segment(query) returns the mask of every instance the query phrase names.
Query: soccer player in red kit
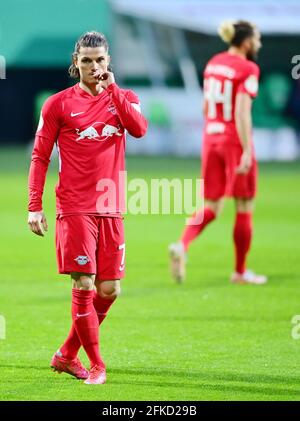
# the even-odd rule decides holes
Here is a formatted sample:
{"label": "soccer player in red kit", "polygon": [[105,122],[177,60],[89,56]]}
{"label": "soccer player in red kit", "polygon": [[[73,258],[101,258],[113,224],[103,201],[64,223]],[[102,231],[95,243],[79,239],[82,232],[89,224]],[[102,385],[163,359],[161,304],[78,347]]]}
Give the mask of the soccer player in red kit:
{"label": "soccer player in red kit", "polygon": [[235,249],[235,270],[231,277],[231,282],[243,284],[262,284],[266,282],[266,277],[246,269],[246,258],[250,247],[252,235],[252,222],[253,204],[256,191],[257,166],[252,139],[251,107],[253,98],[258,94],[259,67],[254,62],[257,53],[261,46],[260,34],[256,26],[246,21],[224,22],[219,29],[219,33],[222,39],[229,44],[229,49],[212,57],[206,65],[204,73],[204,110],[205,120],[203,142],[202,165],[202,176],[204,180],[204,194],[205,204],[204,209],[197,212],[192,216],[185,228],[179,242],[169,245],[171,270],[173,277],[179,282],[184,281],[186,254],[192,241],[201,234],[205,227],[220,214],[225,196],[234,197],[236,205],[236,218],[233,233]]}
{"label": "soccer player in red kit", "polygon": [[[85,384],[101,384],[106,382],[105,365],[100,355],[99,346],[99,326],[103,321],[109,309],[120,293],[120,280],[124,275],[125,242],[124,241],[122,193],[123,186],[120,175],[125,169],[125,149],[126,131],[136,138],[143,137],[147,129],[147,122],[141,113],[139,100],[134,91],[119,89],[109,68],[110,59],[107,42],[103,34],[96,32],[87,32],[77,41],[73,55],[73,62],[69,70],[70,76],[79,79],[79,83],[48,98],[42,108],[40,119],[36,134],[29,175],[29,228],[36,234],[42,236],[47,229],[47,223],[42,204],[42,197],[47,169],[54,143],[56,144],[59,156],[59,180],[56,190],[56,248],[58,268],[60,274],[70,274],[72,281],[72,324],[70,332],[65,342],[54,355],[51,362],[52,368],[59,372],[66,372],[78,378],[85,379]],[[90,371],[86,370],[77,357],[78,351],[82,345],[90,361]],[[112,184],[114,186],[108,205],[102,198]]]}

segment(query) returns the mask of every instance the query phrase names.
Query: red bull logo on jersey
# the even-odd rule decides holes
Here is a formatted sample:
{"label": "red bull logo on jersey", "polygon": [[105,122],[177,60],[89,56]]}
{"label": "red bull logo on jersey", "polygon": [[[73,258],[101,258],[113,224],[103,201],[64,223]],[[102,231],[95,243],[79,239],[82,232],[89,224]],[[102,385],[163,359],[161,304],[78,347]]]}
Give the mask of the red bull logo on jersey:
{"label": "red bull logo on jersey", "polygon": [[87,138],[88,139],[92,139],[98,141],[104,141],[113,136],[121,136],[124,134],[119,125],[118,126],[118,127],[108,124],[106,124],[102,122],[95,122],[93,125],[81,131],[79,130],[81,129],[76,129],[76,132],[78,136],[76,140],[76,141],[80,141]]}

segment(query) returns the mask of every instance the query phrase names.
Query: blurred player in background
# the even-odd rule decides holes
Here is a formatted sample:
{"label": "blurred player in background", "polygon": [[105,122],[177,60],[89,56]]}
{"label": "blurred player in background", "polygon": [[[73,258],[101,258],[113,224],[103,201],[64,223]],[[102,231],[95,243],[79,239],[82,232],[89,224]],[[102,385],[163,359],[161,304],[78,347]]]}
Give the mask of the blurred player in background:
{"label": "blurred player in background", "polygon": [[[73,62],[69,70],[70,76],[81,81],[77,84],[48,98],[42,108],[39,125],[37,129],[29,176],[29,214],[28,221],[31,231],[42,237],[47,229],[47,224],[42,204],[42,196],[51,153],[55,142],[59,153],[59,180],[56,190],[56,249],[59,274],[71,274],[72,284],[72,326],[68,338],[52,358],[51,367],[58,372],[66,372],[78,378],[85,379],[85,384],[101,384],[106,382],[105,365],[100,355],[99,346],[99,328],[112,304],[120,293],[120,279],[124,277],[125,249],[122,210],[122,185],[119,175],[125,168],[125,140],[126,130],[136,138],[142,137],[147,131],[147,122],[141,113],[138,97],[132,91],[120,89],[115,82],[113,73],[109,69],[110,57],[108,53],[108,44],[103,34],[96,32],[87,32],[77,41],[73,55]],[[86,370],[77,357],[78,351],[82,345],[90,361],[90,371]],[[107,193],[102,182],[109,180],[108,187],[112,186],[111,197],[106,196],[107,204],[102,195]]]}
{"label": "blurred player in background", "polygon": [[180,241],[169,246],[171,270],[173,277],[180,282],[184,280],[186,255],[190,245],[202,232],[206,226],[220,214],[225,196],[234,197],[236,205],[236,216],[233,234],[235,250],[235,270],[231,277],[231,282],[243,284],[262,284],[267,281],[266,277],[247,270],[246,259],[251,244],[252,234],[252,217],[256,190],[257,168],[252,138],[252,128],[251,111],[252,101],[258,93],[259,68],[254,62],[261,45],[260,34],[256,26],[245,20],[235,22],[224,22],[219,29],[219,34],[224,42],[229,43],[229,49],[212,57],[206,66],[204,73],[204,111],[205,119],[202,160],[202,176],[204,180],[204,192],[205,204],[204,209],[197,212],[192,216],[185,228]]}

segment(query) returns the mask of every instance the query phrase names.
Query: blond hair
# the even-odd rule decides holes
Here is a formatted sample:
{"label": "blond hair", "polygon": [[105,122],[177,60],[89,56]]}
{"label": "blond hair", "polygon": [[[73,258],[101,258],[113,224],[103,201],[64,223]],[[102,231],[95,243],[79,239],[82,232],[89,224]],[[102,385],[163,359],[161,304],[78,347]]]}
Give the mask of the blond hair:
{"label": "blond hair", "polygon": [[218,29],[218,32],[222,40],[226,43],[239,47],[245,39],[252,37],[255,33],[256,27],[254,24],[248,21],[239,20],[234,22],[232,21],[225,21],[221,23]]}
{"label": "blond hair", "polygon": [[235,30],[234,23],[231,21],[225,21],[221,23],[218,29],[218,33],[223,41],[226,43],[230,44],[235,34]]}

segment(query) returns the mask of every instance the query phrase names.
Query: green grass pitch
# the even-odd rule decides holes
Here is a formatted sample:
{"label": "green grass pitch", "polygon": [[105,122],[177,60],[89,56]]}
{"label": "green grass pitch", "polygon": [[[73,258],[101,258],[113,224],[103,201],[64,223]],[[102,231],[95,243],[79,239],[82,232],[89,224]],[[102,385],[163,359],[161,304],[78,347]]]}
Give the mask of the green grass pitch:
{"label": "green grass pitch", "polygon": [[[44,203],[50,230],[45,238],[34,236],[27,228],[27,196],[26,185],[29,157],[21,150],[1,150],[0,156],[1,220],[1,247],[0,314],[6,318],[6,340],[0,340],[0,400],[298,400],[300,396],[300,342],[291,338],[292,317],[300,312],[299,276],[300,272],[300,163],[264,164],[260,165],[260,184],[255,216],[255,235],[248,266],[269,276],[269,283],[264,286],[237,286],[229,284],[228,278],[232,269],[233,251],[231,238],[234,210],[232,202],[227,203],[222,217],[208,228],[193,245],[189,254],[187,282],[183,285],[175,285],[168,275],[167,244],[179,237],[185,217],[177,215],[163,216],[127,215],[126,220],[127,275],[123,283],[122,295],[112,309],[100,330],[102,354],[107,365],[108,381],[105,386],[89,387],[67,375],[52,373],[49,367],[50,358],[65,338],[70,326],[70,279],[66,276],[57,275],[54,242],[54,185],[57,177],[53,170],[49,172]],[[148,158],[128,158],[127,165],[130,177],[160,178],[187,177],[195,178],[199,172],[198,159]],[[82,360],[87,363],[85,355],[81,353]]]}

